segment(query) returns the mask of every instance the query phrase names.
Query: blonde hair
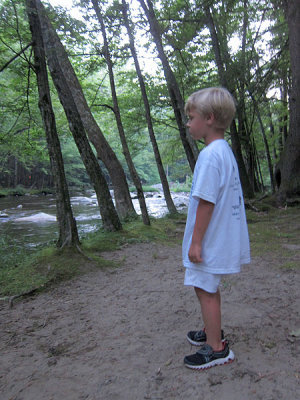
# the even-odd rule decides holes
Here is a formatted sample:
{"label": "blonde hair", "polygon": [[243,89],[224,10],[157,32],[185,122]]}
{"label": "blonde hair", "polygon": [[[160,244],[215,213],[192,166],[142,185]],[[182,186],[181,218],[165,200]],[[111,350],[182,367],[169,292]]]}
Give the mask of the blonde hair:
{"label": "blonde hair", "polygon": [[201,116],[205,117],[213,114],[215,118],[216,122],[220,128],[226,129],[231,123],[234,117],[236,110],[235,101],[233,97],[227,89],[220,87],[213,87],[200,90],[193,93],[188,99],[185,105],[185,113],[187,114],[191,111],[197,111]]}

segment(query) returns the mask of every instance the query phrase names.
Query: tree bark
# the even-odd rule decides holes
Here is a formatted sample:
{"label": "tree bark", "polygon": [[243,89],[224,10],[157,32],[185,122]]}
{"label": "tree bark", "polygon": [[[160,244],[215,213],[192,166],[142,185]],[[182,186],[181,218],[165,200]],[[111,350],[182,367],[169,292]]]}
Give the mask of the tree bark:
{"label": "tree bark", "polygon": [[144,80],[138,59],[137,53],[135,48],[135,44],[134,37],[131,26],[129,21],[127,9],[128,5],[126,4],[125,0],[122,0],[122,10],[124,19],[125,27],[126,27],[129,39],[129,44],[132,56],[133,57],[141,91],[145,109],[145,113],[148,129],[150,139],[153,149],[158,170],[163,189],[164,195],[168,209],[170,213],[176,213],[177,211],[173,201],[171,195],[167,178],[164,169],[156,139],[153,127],[151,115],[150,106],[148,99],[146,88]]}
{"label": "tree bark", "polygon": [[175,76],[171,68],[163,47],[160,29],[153,7],[151,0],[147,0],[147,7],[144,0],[139,0],[142,7],[149,22],[150,30],[157,48],[158,55],[162,63],[165,77],[167,84],[171,102],[174,112],[180,135],[181,140],[190,166],[193,172],[199,151],[196,144],[188,134],[185,122],[184,106],[184,102]]}
{"label": "tree bark", "polygon": [[45,129],[52,174],[56,191],[56,207],[57,219],[59,227],[59,237],[57,243],[57,247],[72,246],[79,246],[79,238],[75,219],[73,215],[68,188],[66,180],[63,161],[60,144],[57,132],[54,112],[52,106],[49,87],[48,76],[44,48],[40,24],[37,13],[35,0],[26,0],[26,8],[30,26],[33,41],[34,61],[34,67],[37,79],[37,83],[39,95],[39,106]]}
{"label": "tree bark", "polygon": [[125,173],[117,157],[105,138],[100,128],[94,118],[83,93],[81,86],[70,62],[67,54],[58,36],[52,27],[52,45],[53,47],[51,51],[56,53],[59,60],[59,65],[64,74],[67,83],[72,89],[73,95],[73,99],[75,103],[84,127],[89,139],[95,148],[97,153],[97,157],[102,161],[107,169],[112,182],[117,210],[121,218],[131,217],[136,215],[132,202]]}
{"label": "tree bark", "polygon": [[119,219],[113,204],[107,184],[98,162],[90,146],[80,114],[74,99],[78,93],[69,84],[65,75],[68,71],[64,70],[56,50],[57,36],[52,26],[45,13],[45,10],[40,0],[36,0],[38,17],[40,22],[44,45],[49,68],[53,81],[58,93],[59,98],[64,109],[68,120],[70,129],[72,133],[83,162],[93,184],[96,194],[104,228],[111,231],[120,230],[122,227]]}
{"label": "tree bark", "polygon": [[291,79],[291,89],[289,95],[290,118],[289,127],[289,131],[285,145],[281,156],[279,165],[281,178],[281,181],[277,198],[279,204],[283,205],[288,197],[300,194],[300,108],[300,72],[299,68],[300,60],[300,4],[299,0],[285,0],[287,18],[289,33],[289,47],[290,57]]}
{"label": "tree bark", "polygon": [[104,21],[100,10],[99,5],[97,0],[92,0],[93,7],[100,25],[104,44],[103,46],[104,56],[107,64],[109,76],[115,116],[118,130],[122,146],[123,152],[130,174],[135,186],[137,191],[137,195],[141,211],[143,222],[146,225],[150,225],[150,219],[148,213],[143,191],[142,184],[132,160],[128,146],[122,122],[117,96],[114,77],[113,66],[108,43]]}

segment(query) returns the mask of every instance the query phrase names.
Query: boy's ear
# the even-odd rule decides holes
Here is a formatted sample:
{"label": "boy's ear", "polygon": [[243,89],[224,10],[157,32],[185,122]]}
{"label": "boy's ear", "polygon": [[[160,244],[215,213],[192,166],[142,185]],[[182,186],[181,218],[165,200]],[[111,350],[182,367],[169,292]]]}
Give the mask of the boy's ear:
{"label": "boy's ear", "polygon": [[213,113],[210,113],[210,114],[206,116],[206,121],[208,125],[212,125],[214,123],[215,119],[215,118]]}

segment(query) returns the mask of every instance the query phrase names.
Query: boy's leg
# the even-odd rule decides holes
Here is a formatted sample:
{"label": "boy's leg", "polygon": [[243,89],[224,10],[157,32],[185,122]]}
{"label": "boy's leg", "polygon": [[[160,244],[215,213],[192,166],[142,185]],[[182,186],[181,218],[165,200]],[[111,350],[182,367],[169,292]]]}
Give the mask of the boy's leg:
{"label": "boy's leg", "polygon": [[[205,327],[205,332],[202,336],[203,331],[199,331],[199,343],[201,336],[206,339],[206,343],[202,345],[196,353],[184,357],[184,363],[186,367],[198,370],[206,369],[218,365],[222,365],[230,363],[234,360],[234,353],[230,349],[227,341],[222,341],[221,320],[221,302],[219,290],[215,287],[216,293],[211,293],[199,288],[200,285],[194,287],[197,296],[200,302],[203,320]],[[195,338],[194,331],[188,333],[188,341],[193,344],[198,345],[197,337],[194,342],[189,340]]]}
{"label": "boy's leg", "polygon": [[207,292],[200,288],[194,287],[197,296],[200,302],[203,320],[205,328],[207,339],[206,343],[212,347],[214,351],[220,351],[223,349],[223,345],[221,337],[221,304],[220,293],[218,289],[216,293],[211,293]]}

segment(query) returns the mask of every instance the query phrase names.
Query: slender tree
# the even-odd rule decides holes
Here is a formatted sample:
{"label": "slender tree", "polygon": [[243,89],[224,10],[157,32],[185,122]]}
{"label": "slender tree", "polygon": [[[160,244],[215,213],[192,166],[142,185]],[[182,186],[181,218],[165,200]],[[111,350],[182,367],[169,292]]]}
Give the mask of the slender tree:
{"label": "slender tree", "polygon": [[145,225],[150,225],[150,219],[148,213],[143,191],[142,184],[135,167],[131,157],[126,138],[125,133],[122,122],[120,110],[117,96],[114,76],[113,65],[110,52],[106,31],[104,20],[97,0],[92,0],[93,7],[100,25],[104,44],[103,49],[105,59],[107,64],[109,76],[111,90],[114,108],[114,112],[116,120],[118,130],[125,158],[130,172],[131,177],[133,181],[137,191],[137,195],[142,215],[142,218]]}
{"label": "slender tree", "polygon": [[[255,166],[256,159],[254,156],[255,151],[253,147],[255,144],[254,137],[250,138],[251,130],[247,129],[246,96],[246,83],[248,78],[247,67],[246,53],[248,30],[249,32],[249,18],[248,14],[249,2],[248,0],[243,0],[243,11],[242,32],[241,49],[239,53],[239,67],[234,69],[239,73],[237,79],[235,79],[236,85],[231,86],[237,86],[238,100],[237,108],[238,130],[238,136],[243,142],[245,163],[247,167],[247,172],[251,186],[254,190],[258,190],[258,183],[256,180],[257,174],[255,174],[256,164]],[[227,66],[226,70],[229,70],[228,65]],[[226,53],[228,51],[226,45]],[[228,59],[229,55],[225,58]],[[238,149],[237,152],[239,154]]]}
{"label": "slender tree", "polygon": [[36,74],[39,97],[39,106],[45,129],[53,179],[56,190],[56,205],[57,217],[59,228],[59,237],[56,245],[61,248],[65,246],[79,246],[79,240],[76,222],[73,216],[69,193],[64,170],[64,165],[58,136],[56,128],[55,116],[53,111],[49,88],[47,67],[46,65],[44,48],[40,24],[37,13],[35,0],[26,0],[26,8],[33,40],[34,60],[34,70]]}
{"label": "slender tree", "polygon": [[139,0],[140,3],[149,23],[150,31],[156,46],[157,51],[163,67],[165,77],[167,84],[170,97],[179,131],[181,140],[190,166],[193,172],[198,154],[198,149],[195,143],[188,133],[185,125],[184,102],[175,76],[171,68],[167,57],[165,53],[162,41],[160,27],[154,11],[153,5],[151,0],[147,0],[147,6],[144,0]]}
{"label": "slender tree", "polygon": [[150,139],[154,153],[157,167],[162,185],[163,189],[164,195],[168,209],[170,213],[176,213],[177,211],[171,196],[168,182],[163,166],[160,154],[155,135],[151,115],[150,106],[148,98],[145,84],[142,72],[140,66],[135,46],[134,35],[130,24],[127,10],[128,6],[124,0],[122,0],[122,11],[124,19],[124,23],[128,33],[130,50],[133,58],[138,78],[144,104],[145,109],[145,113]]}

